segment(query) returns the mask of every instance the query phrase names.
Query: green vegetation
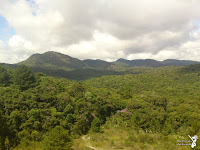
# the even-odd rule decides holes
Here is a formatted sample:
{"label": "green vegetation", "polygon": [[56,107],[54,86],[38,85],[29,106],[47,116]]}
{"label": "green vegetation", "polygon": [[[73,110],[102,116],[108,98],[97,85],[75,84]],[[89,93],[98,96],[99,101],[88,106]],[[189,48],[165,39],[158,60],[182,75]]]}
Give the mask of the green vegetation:
{"label": "green vegetation", "polygon": [[51,150],[56,150],[54,149],[63,150],[69,150],[71,147],[72,146],[72,142],[71,138],[68,133],[64,128],[60,126],[57,126],[53,129],[45,136],[44,141],[44,149]]}
{"label": "green vegetation", "polygon": [[190,146],[181,146],[177,145],[177,140],[184,140],[182,136],[175,135],[171,135],[165,136],[160,133],[155,133],[148,131],[138,130],[134,130],[130,128],[125,127],[119,124],[118,125],[114,123],[115,122],[108,120],[104,126],[102,126],[101,131],[100,133],[90,132],[85,136],[81,138],[74,140],[74,150],[98,149],[105,150],[119,150],[123,149],[128,150],[141,150],[145,149],[152,150],[168,150],[166,149],[173,150],[191,150]]}
{"label": "green vegetation", "polygon": [[35,82],[35,77],[31,70],[26,66],[24,65],[22,65],[18,67],[14,72],[13,77],[13,81],[15,85],[20,86],[18,87],[22,90],[26,90],[31,87],[32,87]]}
{"label": "green vegetation", "polygon": [[100,119],[96,117],[96,119],[95,117],[91,124],[91,130],[94,132],[99,132],[100,130],[101,123]]}
{"label": "green vegetation", "polygon": [[[65,79],[57,79],[43,75],[45,74],[38,73],[34,75],[26,66],[19,66],[17,69],[13,70],[3,67],[1,67],[11,73],[8,75],[11,76],[8,86],[4,86],[3,82],[1,82],[0,93],[1,115],[0,113],[1,125],[1,139],[1,145],[0,149],[6,149],[6,147],[17,147],[17,149],[30,149],[37,148],[39,146],[45,149],[63,149],[58,146],[68,150],[72,142],[72,137],[77,137],[88,132],[95,117],[98,117],[102,122],[106,122],[106,117],[109,117],[114,110],[114,106],[112,101],[107,101],[104,97],[93,94],[85,84],[77,82],[72,82]],[[97,128],[100,126],[98,122],[94,124]]]}
{"label": "green vegetation", "polygon": [[4,67],[0,66],[0,85],[3,86],[7,86],[9,84],[10,76],[8,72]]}
{"label": "green vegetation", "polygon": [[[195,70],[188,67],[172,67],[150,68],[139,74],[132,74],[108,76],[103,76],[99,78],[95,78],[82,82],[69,81],[68,79],[50,77],[40,73],[33,74],[29,68],[25,66],[20,66],[16,69],[0,66],[0,150],[14,149],[18,150],[23,149],[45,149],[49,150],[58,149],[69,149],[74,148],[75,150],[100,148],[105,149],[190,149],[190,146],[177,146],[177,140],[190,140],[188,135],[200,135],[200,98],[199,94],[200,88],[200,79],[198,66],[195,66]],[[197,139],[197,145],[194,149],[200,149],[200,143]]]}
{"label": "green vegetation", "polygon": [[[15,68],[20,65],[25,65],[29,67],[35,73],[41,72],[47,75],[62,78],[66,78],[72,80],[86,80],[95,77],[100,77],[106,75],[118,75],[133,74],[144,73],[157,67],[168,66],[186,66],[194,64],[199,64],[200,62],[195,61],[170,59],[162,61],[158,61],[150,59],[129,60],[123,59],[118,59],[117,61],[111,62],[107,62],[99,59],[95,60],[88,59],[84,60],[80,60],[57,52],[50,51],[42,54],[34,54],[28,58],[29,59],[23,61],[16,64],[3,64],[1,65],[8,66],[14,68]],[[0,79],[1,81],[1,76]]]}

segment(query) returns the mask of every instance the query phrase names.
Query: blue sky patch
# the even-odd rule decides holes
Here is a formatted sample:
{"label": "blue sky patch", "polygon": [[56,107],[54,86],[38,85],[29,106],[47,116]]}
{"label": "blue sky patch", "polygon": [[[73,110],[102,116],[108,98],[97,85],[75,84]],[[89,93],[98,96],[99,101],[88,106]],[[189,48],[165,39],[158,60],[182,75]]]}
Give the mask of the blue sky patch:
{"label": "blue sky patch", "polygon": [[2,16],[0,16],[0,40],[4,42],[5,44],[11,36],[15,34],[15,32],[14,28],[10,27],[9,24],[6,19]]}
{"label": "blue sky patch", "polygon": [[37,8],[38,10],[38,5],[37,7],[36,2],[33,0],[25,0],[29,3],[29,5],[31,8],[35,8],[32,10],[32,14],[33,16],[37,16],[36,10],[35,12],[34,9],[36,9]]}

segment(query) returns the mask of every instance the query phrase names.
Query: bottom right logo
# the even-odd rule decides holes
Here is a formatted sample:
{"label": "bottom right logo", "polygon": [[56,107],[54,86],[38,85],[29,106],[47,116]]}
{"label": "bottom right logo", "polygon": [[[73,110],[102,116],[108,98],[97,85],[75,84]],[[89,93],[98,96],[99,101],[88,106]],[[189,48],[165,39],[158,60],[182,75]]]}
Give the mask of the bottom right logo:
{"label": "bottom right logo", "polygon": [[197,134],[196,136],[195,134],[192,138],[190,135],[188,135],[192,141],[191,147],[194,148],[196,146],[196,142],[198,138]]}

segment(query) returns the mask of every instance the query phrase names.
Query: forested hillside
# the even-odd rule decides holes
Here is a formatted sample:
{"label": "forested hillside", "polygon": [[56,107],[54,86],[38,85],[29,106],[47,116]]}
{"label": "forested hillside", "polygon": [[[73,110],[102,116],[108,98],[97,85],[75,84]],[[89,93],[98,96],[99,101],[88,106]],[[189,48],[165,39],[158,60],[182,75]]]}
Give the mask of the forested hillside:
{"label": "forested hillside", "polygon": [[[200,98],[199,94],[200,88],[200,72],[195,65],[195,70],[190,67],[165,67],[150,69],[144,73],[108,76],[104,76],[99,78],[95,78],[82,82],[71,81],[63,78],[56,78],[47,76],[41,73],[34,74],[28,67],[22,65],[15,69],[12,69],[8,67],[0,66],[0,104],[1,109],[0,114],[0,149],[46,149],[50,150],[57,149],[61,150],[73,148],[76,149],[90,149],[94,147],[105,149],[150,149],[182,149],[190,149],[190,146],[177,147],[177,140],[183,139],[188,140],[188,135],[200,135],[200,108]],[[85,137],[80,137],[85,134],[91,137],[91,143],[83,143],[86,141]],[[197,146],[193,149],[199,149],[200,143],[197,139]]]}
{"label": "forested hillside", "polygon": [[77,81],[85,80],[89,79],[93,77],[100,77],[104,75],[117,75],[132,74],[143,73],[154,68],[166,66],[188,66],[193,64],[199,64],[199,62],[197,61],[183,60],[169,59],[162,61],[158,61],[151,59],[138,59],[134,60],[118,59],[119,60],[112,62],[108,62],[103,60],[95,59],[97,60],[88,59],[84,60],[80,60],[64,54],[52,51],[49,51],[42,54],[34,54],[32,55],[27,59],[21,62],[14,64],[3,64],[1,65],[8,66],[14,68],[15,68],[20,65],[25,65],[29,67],[34,73],[41,72],[47,75],[62,78],[66,78],[72,80],[79,80]]}
{"label": "forested hillside", "polygon": [[[69,149],[72,144],[72,139],[88,132],[90,128],[94,118],[100,118],[101,123],[104,123],[107,117],[111,115],[115,110],[114,104],[98,94],[92,94],[90,90],[85,84],[76,82],[71,82],[65,79],[57,79],[45,76],[44,74],[39,73],[34,75],[27,66],[21,66],[14,70],[3,67],[0,68],[0,83],[1,87],[0,90],[1,116],[1,128],[0,149],[7,149],[19,145],[19,149],[24,149],[28,146],[36,144],[43,140],[43,144],[42,148],[47,149]],[[29,149],[35,148],[33,146]]]}

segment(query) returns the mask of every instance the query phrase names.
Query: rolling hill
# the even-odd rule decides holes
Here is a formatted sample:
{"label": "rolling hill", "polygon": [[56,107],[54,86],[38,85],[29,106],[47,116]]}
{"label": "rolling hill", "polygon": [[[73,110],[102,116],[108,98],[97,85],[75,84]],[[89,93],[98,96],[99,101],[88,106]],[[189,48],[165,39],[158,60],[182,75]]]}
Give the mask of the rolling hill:
{"label": "rolling hill", "polygon": [[170,66],[188,66],[194,64],[199,64],[200,62],[187,60],[183,60],[169,59],[162,61],[158,61],[151,59],[142,59],[132,60],[128,60],[120,58],[115,62],[121,63],[121,65],[125,64],[129,66],[129,67],[132,66],[137,66],[142,67],[140,66],[147,67],[155,67]]}
{"label": "rolling hill", "polygon": [[17,64],[21,64],[28,65],[26,66],[37,68],[35,67],[48,68],[54,68],[68,70],[81,69],[85,64],[80,60],[75,58],[69,57],[71,56],[66,55],[56,52],[54,52],[50,51],[43,54],[35,54],[31,55],[28,59]]}
{"label": "rolling hill", "polygon": [[166,66],[187,66],[195,64],[199,64],[200,62],[195,61],[183,60],[169,59],[162,61],[158,61],[151,59],[144,59],[128,60],[121,58],[116,61],[112,62],[109,62],[102,60],[97,59],[97,60],[88,59],[84,60],[80,60],[64,54],[56,52],[50,51],[49,51],[42,54],[34,54],[32,55],[27,59],[23,61],[16,64],[1,64],[10,67],[15,68],[19,65],[25,65],[29,67],[35,72],[41,72],[51,76],[69,78],[67,79],[78,80],[83,80],[88,79],[92,77],[99,77],[103,75],[111,75],[128,74],[132,74],[144,72],[148,70],[150,68],[154,68]]}

